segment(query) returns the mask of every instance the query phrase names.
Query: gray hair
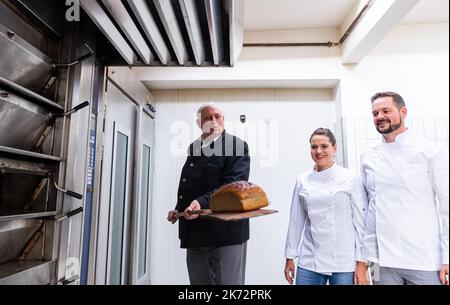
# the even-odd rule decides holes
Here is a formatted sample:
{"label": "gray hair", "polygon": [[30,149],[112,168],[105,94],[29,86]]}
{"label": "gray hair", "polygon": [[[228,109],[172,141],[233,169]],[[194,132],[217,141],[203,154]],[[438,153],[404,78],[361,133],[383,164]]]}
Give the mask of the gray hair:
{"label": "gray hair", "polygon": [[223,111],[214,103],[210,102],[210,103],[203,104],[197,111],[197,116],[201,116],[202,113],[204,109],[213,107],[219,110],[222,115],[223,115]]}

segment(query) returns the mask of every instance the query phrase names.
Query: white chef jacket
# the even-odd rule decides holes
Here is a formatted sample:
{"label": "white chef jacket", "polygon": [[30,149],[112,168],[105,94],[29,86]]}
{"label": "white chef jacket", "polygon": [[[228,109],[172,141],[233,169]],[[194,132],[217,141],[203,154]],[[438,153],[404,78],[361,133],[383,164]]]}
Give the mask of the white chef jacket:
{"label": "white chef jacket", "polygon": [[285,258],[294,259],[298,257],[297,264],[302,268],[324,274],[330,274],[334,272],[355,272],[356,260],[362,260],[362,251],[364,232],[364,221],[368,203],[366,194],[362,183],[358,175],[349,170],[334,164],[331,168],[321,171],[308,171],[297,178],[293,194],[288,231],[285,249]]}
{"label": "white chef jacket", "polygon": [[449,155],[447,150],[432,141],[415,137],[409,130],[398,135],[393,143],[386,143],[384,139],[382,144],[370,149],[362,154],[361,159],[362,178],[369,196],[369,205],[364,242],[364,255],[366,259],[379,263],[380,266],[425,271],[439,271],[441,264],[449,264]]}

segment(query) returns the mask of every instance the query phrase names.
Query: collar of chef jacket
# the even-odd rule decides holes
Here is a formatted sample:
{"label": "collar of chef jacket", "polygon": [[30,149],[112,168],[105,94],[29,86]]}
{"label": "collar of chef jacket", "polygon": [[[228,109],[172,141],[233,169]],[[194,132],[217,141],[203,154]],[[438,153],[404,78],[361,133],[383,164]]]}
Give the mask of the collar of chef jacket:
{"label": "collar of chef jacket", "polygon": [[382,136],[382,144],[389,144],[398,143],[396,144],[402,143],[412,137],[412,135],[408,128],[405,131],[397,135],[394,142],[391,143],[387,143],[385,138],[386,137]]}
{"label": "collar of chef jacket", "polygon": [[321,171],[317,171],[314,167],[311,177],[314,179],[320,180],[325,179],[329,179],[327,178],[332,177],[336,169],[336,162],[333,162],[333,165],[330,167],[324,170]]}

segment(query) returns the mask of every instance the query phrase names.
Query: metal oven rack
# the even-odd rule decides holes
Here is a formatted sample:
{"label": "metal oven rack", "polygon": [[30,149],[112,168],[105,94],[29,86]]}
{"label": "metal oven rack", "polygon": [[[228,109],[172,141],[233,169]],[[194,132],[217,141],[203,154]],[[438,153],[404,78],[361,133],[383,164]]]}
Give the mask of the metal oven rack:
{"label": "metal oven rack", "polygon": [[[58,132],[56,126],[59,120],[87,106],[88,102],[82,103],[75,108],[65,112],[63,107],[27,89],[0,76],[0,284],[27,283],[39,283],[51,282],[55,261],[43,252],[54,235],[47,227],[48,222],[59,221],[57,207],[57,194],[60,190],[70,196],[81,199],[82,195],[58,186],[58,178],[59,168],[62,160],[54,151],[54,145],[62,146],[62,134]],[[81,212],[80,208],[62,217],[69,217]],[[36,282],[32,279],[40,279]]]}

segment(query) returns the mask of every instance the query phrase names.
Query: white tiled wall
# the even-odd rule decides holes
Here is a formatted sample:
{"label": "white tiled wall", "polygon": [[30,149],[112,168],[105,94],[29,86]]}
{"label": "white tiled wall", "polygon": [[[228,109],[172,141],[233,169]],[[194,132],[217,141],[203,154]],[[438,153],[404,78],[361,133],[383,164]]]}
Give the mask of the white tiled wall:
{"label": "white tiled wall", "polygon": [[[275,214],[251,220],[248,250],[246,284],[286,284],[283,274],[284,262],[284,245],[288,223],[292,192],[297,174],[312,168],[313,162],[310,156],[309,137],[316,128],[323,127],[333,129],[335,118],[334,100],[331,89],[286,89],[256,88],[254,89],[221,89],[155,90],[158,118],[156,122],[156,151],[154,203],[152,225],[152,284],[188,284],[188,279],[185,258],[185,251],[179,248],[177,225],[171,225],[165,220],[168,210],[174,207],[179,176],[185,157],[173,155],[169,149],[174,146],[174,135],[171,131],[171,126],[176,122],[186,122],[186,140],[191,141],[200,136],[200,129],[194,124],[195,113],[199,106],[207,102],[215,102],[224,112],[226,130],[246,140],[249,144],[251,157],[250,181],[260,185],[269,196],[270,208],[280,211]],[[274,134],[265,128],[258,127],[256,138],[250,131],[251,122],[258,124],[262,122],[269,127],[279,125]],[[246,124],[239,122],[240,115],[246,115],[247,120]],[[262,141],[261,136],[268,137],[270,141]],[[188,144],[180,148],[184,153]]]}
{"label": "white tiled wall", "polygon": [[[381,140],[381,136],[376,130],[373,124],[372,118],[368,117],[344,117],[342,119],[344,132],[344,140],[346,147],[344,157],[344,165],[359,172],[360,156],[368,147],[378,144]],[[449,118],[429,117],[415,117],[407,119],[406,126],[417,136],[436,141],[441,145],[445,146],[449,145]]]}

